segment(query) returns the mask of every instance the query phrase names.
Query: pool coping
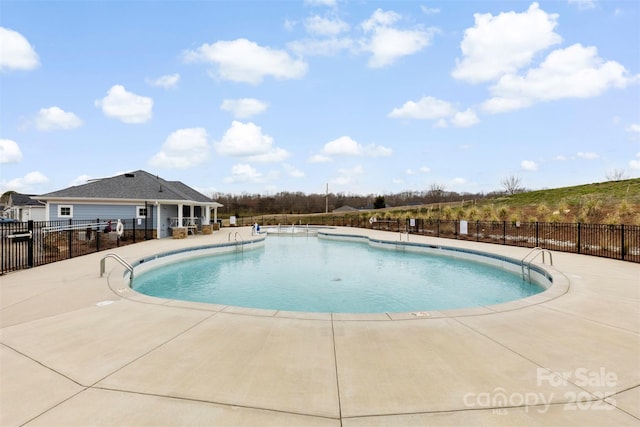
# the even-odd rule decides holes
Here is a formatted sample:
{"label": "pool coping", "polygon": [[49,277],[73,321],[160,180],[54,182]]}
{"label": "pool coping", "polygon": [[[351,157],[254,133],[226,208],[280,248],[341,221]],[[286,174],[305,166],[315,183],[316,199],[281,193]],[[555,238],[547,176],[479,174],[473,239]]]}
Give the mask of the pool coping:
{"label": "pool coping", "polygon": [[[567,277],[551,265],[545,264],[530,264],[531,271],[536,273],[536,284],[547,288],[539,293],[528,297],[497,304],[445,310],[420,310],[405,312],[361,313],[333,312],[306,312],[256,308],[161,298],[143,294],[130,287],[128,270],[123,266],[112,269],[106,278],[110,289],[120,297],[136,302],[168,306],[178,306],[191,309],[244,315],[298,319],[321,320],[358,321],[368,320],[374,321],[422,320],[472,316],[477,316],[516,310],[544,303],[560,297],[569,291],[570,283]],[[334,228],[316,232],[318,237],[346,241],[363,240],[372,245],[401,245],[429,255],[449,256],[455,258],[478,262],[511,271],[521,267],[521,263],[518,259],[486,251],[482,251],[446,245],[374,238],[365,234],[345,233]],[[167,259],[167,263],[198,257],[201,257],[238,250],[238,245],[246,246],[251,245],[250,250],[261,247],[267,237],[266,233],[238,242],[225,242],[216,244],[195,246],[157,253],[139,258],[130,264],[135,268],[153,261]],[[539,276],[543,276],[552,283],[545,283]],[[153,267],[165,264],[156,262]],[[448,253],[435,253],[444,250]],[[486,258],[487,262],[480,259]]]}

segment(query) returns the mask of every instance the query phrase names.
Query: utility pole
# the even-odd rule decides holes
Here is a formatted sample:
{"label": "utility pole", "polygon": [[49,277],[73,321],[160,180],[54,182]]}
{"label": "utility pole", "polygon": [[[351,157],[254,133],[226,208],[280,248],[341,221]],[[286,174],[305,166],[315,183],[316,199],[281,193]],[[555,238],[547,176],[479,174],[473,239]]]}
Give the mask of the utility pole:
{"label": "utility pole", "polygon": [[328,182],[326,185],[326,190],[325,207],[325,213],[328,213]]}

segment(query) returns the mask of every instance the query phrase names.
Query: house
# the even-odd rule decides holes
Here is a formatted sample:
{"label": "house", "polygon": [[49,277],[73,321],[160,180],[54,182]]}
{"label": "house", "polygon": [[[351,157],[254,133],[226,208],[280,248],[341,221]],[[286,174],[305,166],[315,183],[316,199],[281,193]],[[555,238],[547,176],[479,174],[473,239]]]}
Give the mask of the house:
{"label": "house", "polygon": [[213,210],[213,222],[217,222],[217,209],[223,206],[192,188],[179,181],[168,181],[142,170],[139,170],[107,178],[94,180],[82,185],[75,186],[34,197],[45,203],[45,216],[48,221],[65,220],[83,220],[110,219],[135,220],[133,226],[137,229],[153,230],[153,234],[159,238],[171,236],[174,228],[185,228],[191,232],[204,225],[211,224],[211,215]]}
{"label": "house", "polygon": [[25,222],[30,220],[37,221],[45,221],[45,204],[37,200],[32,199],[33,195],[29,195],[13,192],[8,197],[7,203],[4,209],[4,216],[18,221]]}

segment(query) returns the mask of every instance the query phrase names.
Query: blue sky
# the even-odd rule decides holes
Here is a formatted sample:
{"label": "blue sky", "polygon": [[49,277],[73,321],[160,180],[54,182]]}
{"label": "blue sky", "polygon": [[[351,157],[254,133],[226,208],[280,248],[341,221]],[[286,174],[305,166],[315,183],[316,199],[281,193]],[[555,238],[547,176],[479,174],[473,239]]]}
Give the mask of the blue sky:
{"label": "blue sky", "polygon": [[502,189],[501,180],[508,176],[520,177],[522,185],[533,190],[604,181],[616,170],[628,178],[640,176],[640,2],[634,1],[571,0],[565,1],[345,1],[341,0],[275,1],[1,1],[0,10],[0,189],[39,194],[141,168],[169,180],[179,180],[207,194],[230,193],[324,192],[327,184],[331,193],[376,194],[428,190],[434,183],[457,192],[488,192]]}

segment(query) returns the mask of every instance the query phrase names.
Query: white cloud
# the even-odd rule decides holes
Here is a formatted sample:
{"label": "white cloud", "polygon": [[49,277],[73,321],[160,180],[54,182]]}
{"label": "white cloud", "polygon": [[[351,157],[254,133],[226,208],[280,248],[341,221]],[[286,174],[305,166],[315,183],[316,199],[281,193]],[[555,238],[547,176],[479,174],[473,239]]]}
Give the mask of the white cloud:
{"label": "white cloud", "polygon": [[216,76],[225,80],[255,84],[259,84],[267,76],[271,76],[277,79],[297,79],[303,77],[306,73],[309,66],[301,59],[292,59],[287,52],[260,46],[254,42],[242,38],[231,41],[219,41],[212,44],[204,44],[195,50],[184,51],[184,61],[188,63],[201,62],[212,64],[216,64],[218,68]]}
{"label": "white cloud", "polygon": [[599,158],[599,156],[597,153],[593,152],[579,152],[576,154],[578,158],[589,160],[591,160]]}
{"label": "white cloud", "polygon": [[306,31],[312,35],[327,36],[334,36],[349,30],[349,24],[338,18],[333,18],[333,19],[321,17],[315,14],[314,16],[307,18],[304,23]]}
{"label": "white cloud", "polygon": [[458,112],[451,118],[451,122],[454,126],[459,127],[469,127],[474,125],[480,122],[480,121],[475,112],[471,109],[467,109],[466,111],[462,112]]}
{"label": "white cloud", "polygon": [[430,96],[421,98],[418,102],[408,101],[400,108],[395,108],[389,113],[388,117],[395,118],[424,119],[435,119],[453,116],[456,112],[456,110],[451,103]]}
{"label": "white cloud", "polygon": [[259,100],[250,98],[243,98],[241,99],[228,99],[224,100],[220,108],[222,110],[231,112],[236,118],[247,118],[262,113],[267,110],[268,104]]}
{"label": "white cloud", "polygon": [[114,85],[109,90],[106,97],[95,101],[96,107],[101,108],[103,112],[106,116],[118,119],[125,123],[144,123],[151,119],[152,113],[153,102],[152,98],[142,96],[129,92],[121,85]]}
{"label": "white cloud", "polygon": [[628,132],[635,133],[640,133],[640,124],[632,124],[626,128],[627,133]]}
{"label": "white cloud", "polygon": [[36,126],[38,130],[48,131],[61,129],[66,130],[73,129],[79,127],[84,123],[82,121],[78,116],[71,112],[67,112],[56,106],[40,109],[35,121]]}
{"label": "white cloud", "polygon": [[381,26],[388,26],[392,25],[401,19],[401,15],[393,11],[384,11],[378,7],[374,12],[369,19],[361,23],[363,30],[367,32],[372,31]]}
{"label": "white cloud", "polygon": [[353,50],[354,46],[354,42],[349,38],[330,38],[326,39],[307,39],[294,41],[287,44],[287,46],[290,50],[299,55],[316,56],[333,56],[344,50]]}
{"label": "white cloud", "polygon": [[0,139],[0,164],[11,163],[19,163],[22,159],[22,153],[18,145],[15,141],[8,139]]}
{"label": "white cloud", "polygon": [[221,140],[214,145],[218,154],[237,157],[246,157],[248,161],[261,162],[275,162],[282,161],[291,155],[284,149],[273,147],[273,137],[263,133],[260,127],[251,122],[247,123],[243,123],[238,121],[233,121],[230,128],[226,131]]}
{"label": "white cloud", "polygon": [[0,27],[0,71],[7,70],[31,70],[37,68],[40,64],[38,55],[27,39],[21,34],[8,28]]}
{"label": "white cloud", "polygon": [[631,169],[638,170],[640,170],[640,152],[636,153],[636,159],[632,159],[634,160],[629,161],[629,165]]}
{"label": "white cloud", "polygon": [[325,144],[323,151],[322,149],[323,154],[331,156],[334,155],[347,155],[356,156],[361,154],[362,150],[361,145],[351,138],[347,136],[342,136]]}
{"label": "white cloud", "polygon": [[424,174],[432,172],[430,171],[432,170],[428,167],[425,166],[421,167],[416,171],[412,169],[407,169],[405,172],[405,174],[410,175],[415,175],[419,173],[424,173]]}
{"label": "white cloud", "polygon": [[325,144],[321,154],[327,156],[341,156],[343,155],[350,156],[386,157],[392,155],[392,149],[374,144],[364,146],[347,136],[343,136]]}
{"label": "white cloud", "polygon": [[315,154],[309,158],[309,162],[312,163],[324,163],[331,162],[332,158],[329,156],[321,154]]}
{"label": "white cloud", "polygon": [[288,19],[285,19],[283,26],[288,31],[293,31],[295,28],[297,24],[297,21]]}
{"label": "white cloud", "polygon": [[418,102],[410,101],[406,102],[402,107],[393,109],[387,116],[393,118],[422,119],[437,120],[435,127],[446,128],[449,123],[444,119],[449,119],[452,125],[459,127],[468,127],[479,123],[480,121],[475,112],[471,109],[461,112],[456,109],[451,103],[430,96],[421,98]]}
{"label": "white cloud", "polygon": [[364,21],[361,25],[365,33],[370,33],[370,37],[362,42],[362,49],[373,54],[368,63],[369,67],[378,68],[390,65],[403,56],[414,54],[430,44],[433,36],[436,31],[434,28],[427,31],[419,29],[411,30],[401,30],[390,27],[396,22],[401,19],[400,15],[392,11],[387,12],[377,9],[368,20]]}
{"label": "white cloud", "polygon": [[337,0],[304,0],[304,3],[308,5],[315,6],[323,6],[332,7],[336,6],[337,2]]}
{"label": "white cloud", "polygon": [[538,170],[538,166],[536,162],[529,160],[523,160],[521,163],[521,168],[526,171],[536,171]]}
{"label": "white cloud", "polygon": [[275,147],[266,153],[249,156],[246,159],[251,162],[264,163],[272,163],[281,162],[291,156],[291,153],[284,149]]}
{"label": "white cloud", "polygon": [[150,159],[149,164],[154,167],[176,169],[183,169],[198,165],[206,162],[209,156],[209,145],[207,141],[207,131],[203,128],[187,128],[177,130],[169,135],[163,144],[161,150]]}
{"label": "white cloud", "polygon": [[89,175],[85,174],[82,174],[73,179],[69,184],[69,186],[74,186],[86,184],[89,180],[93,179],[93,177]]}
{"label": "white cloud", "polygon": [[224,182],[229,184],[236,183],[260,183],[265,181],[263,175],[254,168],[248,164],[237,164],[232,167],[231,172],[231,176],[224,178]]}
{"label": "white cloud", "polygon": [[49,180],[45,175],[38,171],[34,171],[29,173],[23,177],[11,179],[12,180],[6,181],[4,180],[0,181],[0,192],[4,192],[10,190],[22,193],[32,193],[33,187],[42,184],[47,183]]}
{"label": "white cloud", "polygon": [[282,166],[285,170],[288,176],[292,177],[293,178],[297,178],[304,177],[305,173],[291,165],[287,164],[283,164]]}
{"label": "white cloud", "polygon": [[558,14],[548,14],[539,8],[538,3],[532,3],[528,10],[522,13],[510,12],[503,12],[496,16],[489,14],[474,14],[475,26],[466,30],[461,45],[463,58],[456,60],[456,66],[452,72],[452,76],[457,79],[475,83],[495,80],[505,74],[513,73],[522,67],[529,65],[536,53],[561,42],[561,37],[553,31],[557,25]]}
{"label": "white cloud", "polygon": [[576,5],[579,9],[583,10],[592,9],[596,7],[597,1],[595,0],[568,0],[569,4],[574,5]]}
{"label": "white cloud", "polygon": [[441,13],[439,8],[432,8],[422,5],[421,4],[420,8],[424,14],[429,15],[433,15]]}
{"label": "white cloud", "polygon": [[630,77],[628,71],[621,65],[614,61],[605,61],[598,56],[596,47],[584,47],[578,43],[567,48],[556,50],[550,53],[539,67],[528,70],[525,76],[510,74],[503,76],[490,90],[494,97],[483,103],[483,110],[492,113],[499,113],[527,107],[537,102],[556,100],[566,98],[586,98],[598,96],[613,87],[622,88],[634,82],[638,77]]}
{"label": "white cloud", "polygon": [[146,81],[149,85],[169,89],[177,87],[177,85],[180,79],[180,75],[177,73],[169,75],[164,75],[155,79],[146,79]]}

